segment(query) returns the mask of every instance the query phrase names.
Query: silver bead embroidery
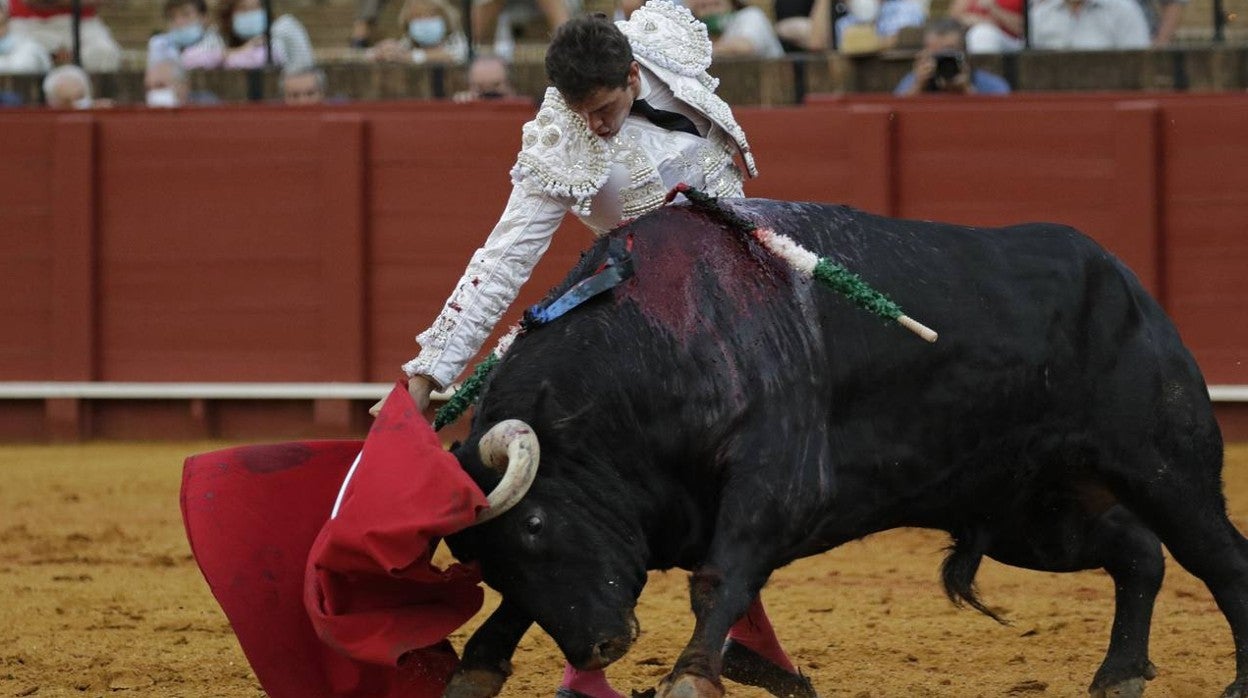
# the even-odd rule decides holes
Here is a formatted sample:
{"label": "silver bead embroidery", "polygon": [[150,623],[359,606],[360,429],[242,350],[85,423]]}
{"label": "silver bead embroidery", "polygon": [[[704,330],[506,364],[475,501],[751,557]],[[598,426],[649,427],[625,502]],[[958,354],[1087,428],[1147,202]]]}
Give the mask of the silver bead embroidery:
{"label": "silver bead embroidery", "polygon": [[687,8],[673,4],[667,0],[651,0],[633,12],[628,21],[617,22],[617,26],[628,37],[635,55],[672,72],[688,77],[693,77],[705,72],[711,63],[711,44],[705,24],[695,18]]}
{"label": "silver bead embroidery", "polygon": [[591,197],[603,186],[607,178],[609,161],[607,144],[590,131],[581,118],[568,107],[556,89],[552,87],[547,89],[543,105],[535,121],[525,124],[523,146],[512,172],[513,181],[519,182],[531,177],[535,179],[541,190],[554,196],[574,199],[573,210],[580,215],[588,215]]}

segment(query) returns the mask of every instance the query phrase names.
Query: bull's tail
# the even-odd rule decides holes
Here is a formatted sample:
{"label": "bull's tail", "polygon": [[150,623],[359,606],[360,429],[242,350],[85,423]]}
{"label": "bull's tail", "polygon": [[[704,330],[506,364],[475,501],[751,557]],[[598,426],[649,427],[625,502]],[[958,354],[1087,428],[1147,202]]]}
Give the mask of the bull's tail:
{"label": "bull's tail", "polygon": [[968,605],[1004,625],[1010,624],[981,602],[977,596],[974,582],[977,571],[989,545],[989,534],[981,528],[971,528],[952,533],[953,543],[947,549],[949,553],[942,565],[941,575],[945,593],[952,603],[959,607]]}

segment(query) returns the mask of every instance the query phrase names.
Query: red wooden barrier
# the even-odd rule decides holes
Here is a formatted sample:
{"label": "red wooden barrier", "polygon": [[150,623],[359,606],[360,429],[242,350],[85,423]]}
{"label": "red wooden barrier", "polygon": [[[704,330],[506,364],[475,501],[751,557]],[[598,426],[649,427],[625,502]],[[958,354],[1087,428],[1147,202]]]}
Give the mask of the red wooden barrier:
{"label": "red wooden barrier", "polygon": [[[416,349],[412,336],[432,320],[470,255],[490,231],[509,193],[509,170],[531,109],[424,103],[373,103],[310,109],[236,108],[161,113],[136,110],[63,115],[47,113],[0,114],[0,145],[8,165],[0,173],[0,303],[7,325],[0,337],[0,381],[390,381]],[[1211,383],[1248,384],[1248,300],[1242,271],[1248,263],[1248,240],[1239,232],[1248,207],[1248,135],[1237,127],[1248,119],[1248,97],[1081,95],[957,100],[814,100],[804,108],[738,110],[763,173],[746,188],[750,196],[842,202],[893,215],[979,224],[1050,220],[1072,224],[1098,239],[1129,263],[1172,313]],[[360,426],[362,407],[343,400],[304,405],[186,404],[177,416],[161,415],[161,403],[93,404],[0,400],[0,439],[97,434],[142,437],[154,423],[164,435],[263,435],[278,425],[312,421],[337,434]],[[587,230],[569,218],[499,333],[562,276],[590,240]]]}

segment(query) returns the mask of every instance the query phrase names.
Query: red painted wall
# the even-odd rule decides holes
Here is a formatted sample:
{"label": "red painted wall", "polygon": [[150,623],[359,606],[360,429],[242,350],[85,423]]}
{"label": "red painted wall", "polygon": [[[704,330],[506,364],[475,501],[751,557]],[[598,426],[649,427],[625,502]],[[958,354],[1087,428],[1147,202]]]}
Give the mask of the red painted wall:
{"label": "red painted wall", "polygon": [[[521,124],[533,114],[524,104],[493,107],[432,103],[368,103],[315,109],[249,107],[171,112],[124,110],[71,114],[28,112],[0,114],[0,236],[1,380],[216,381],[390,381],[416,349],[412,337],[434,317],[475,247],[486,237],[505,202]],[[1211,383],[1248,384],[1248,282],[1248,239],[1241,231],[1248,202],[1248,96],[1080,95],[958,100],[816,99],[800,108],[737,110],[758,157],[762,176],[746,185],[750,196],[845,202],[887,214],[978,224],[1049,220],[1073,224],[1101,241],[1130,264],[1171,312]],[[591,236],[569,218],[505,325],[561,277]],[[0,410],[18,426],[39,421],[29,404],[9,400]],[[93,429],[105,429],[117,419],[100,413]]]}

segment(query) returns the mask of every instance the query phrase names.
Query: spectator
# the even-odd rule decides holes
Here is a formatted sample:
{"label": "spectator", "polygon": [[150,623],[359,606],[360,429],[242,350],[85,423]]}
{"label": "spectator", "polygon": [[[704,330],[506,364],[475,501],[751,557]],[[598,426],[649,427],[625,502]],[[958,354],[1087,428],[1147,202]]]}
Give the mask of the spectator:
{"label": "spectator", "polygon": [[775,30],[786,52],[798,52],[811,50],[812,17],[815,4],[814,0],[776,0],[773,6],[775,17]]}
{"label": "spectator", "polygon": [[445,0],[405,0],[398,18],[404,33],[403,38],[382,40],[368,52],[369,58],[376,61],[422,64],[428,62],[461,64],[466,60],[468,51],[467,41],[460,27],[458,11]]}
{"label": "spectator", "polygon": [[218,10],[219,24],[227,48],[222,67],[244,69],[264,67],[269,61],[265,49],[265,29],[270,29],[272,48],[272,63],[290,70],[299,70],[314,65],[313,49],[306,29],[294,16],[287,14],[280,16],[270,24],[268,16],[260,0],[221,0]]}
{"label": "spectator", "polygon": [[955,18],[949,17],[932,21],[924,30],[923,47],[916,55],[913,71],[902,78],[893,93],[899,96],[911,96],[924,93],[965,94],[1009,94],[1010,86],[1004,78],[974,67],[966,56],[963,27]]}
{"label": "spectator", "polygon": [[1147,20],[1153,47],[1162,47],[1171,45],[1189,0],[1139,0]]}
{"label": "spectator", "polygon": [[696,18],[705,23],[712,42],[712,57],[736,56],[766,58],[776,58],[782,56],[784,51],[767,15],[758,7],[747,5],[741,0],[687,0],[686,5]]}
{"label": "spectator", "polygon": [[832,0],[812,0],[807,17],[787,15],[803,8],[798,4],[805,0],[794,0],[793,4],[783,6],[787,17],[777,25],[777,32],[783,41],[787,41],[796,48],[808,51],[818,51],[831,49]]}
{"label": "spectator", "polygon": [[281,82],[282,97],[285,104],[292,105],[321,104],[326,98],[326,76],[320,68],[309,67],[296,71],[283,71]]}
{"label": "spectator", "polygon": [[1030,15],[1032,46],[1038,49],[1084,50],[1137,49],[1146,48],[1150,44],[1146,20],[1137,0],[1040,0],[1031,6]]}
{"label": "spectator", "polygon": [[514,96],[515,92],[509,80],[508,67],[504,60],[495,56],[481,56],[474,59],[468,70],[468,90],[454,94],[453,100],[463,102],[504,98]]}
{"label": "spectator", "polygon": [[918,0],[849,0],[849,13],[837,20],[835,26],[838,44],[843,49],[846,45],[846,34],[851,31],[855,33],[862,29],[868,29],[873,37],[872,47],[878,49],[892,48],[896,43],[898,31],[907,27],[922,27],[926,21],[926,10]]}
{"label": "spectator", "polygon": [[45,77],[42,84],[45,101],[48,107],[56,109],[90,109],[93,105],[91,81],[86,71],[77,66],[71,64],[58,67],[50,71]]}
{"label": "spectator", "polygon": [[994,54],[1020,51],[1024,46],[1023,35],[1023,0],[954,0],[948,14],[966,27],[965,43],[967,52]]}
{"label": "spectator", "polygon": [[160,60],[148,65],[144,73],[145,102],[148,107],[161,108],[170,108],[183,106],[190,101],[190,89],[187,75],[176,58]]}
{"label": "spectator", "polygon": [[14,74],[45,73],[53,68],[49,54],[43,47],[34,41],[13,31],[10,27],[7,1],[0,0],[0,74]]}
{"label": "spectator", "polygon": [[[72,0],[9,0],[8,13],[10,17],[10,30],[37,42],[61,64],[72,61]],[[98,0],[81,0],[82,11],[79,29],[81,62],[86,69],[95,72],[114,72],[120,67],[121,50],[108,28],[97,15]]]}
{"label": "spectator", "polygon": [[178,61],[183,69],[207,68],[219,66],[225,51],[225,44],[217,30],[209,24],[209,17],[205,0],[165,0],[163,9],[166,31],[152,36],[148,43],[147,63],[149,67],[155,63],[168,60]]}
{"label": "spectator", "polygon": [[353,48],[364,49],[371,45],[373,32],[385,0],[358,0],[356,16],[353,21],[349,44]]}

